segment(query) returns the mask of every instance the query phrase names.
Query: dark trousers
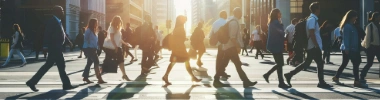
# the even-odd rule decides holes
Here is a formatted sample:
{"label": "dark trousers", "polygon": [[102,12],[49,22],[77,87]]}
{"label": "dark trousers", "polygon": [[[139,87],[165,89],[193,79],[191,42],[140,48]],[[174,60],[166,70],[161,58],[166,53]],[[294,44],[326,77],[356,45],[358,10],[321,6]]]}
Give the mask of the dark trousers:
{"label": "dark trousers", "polygon": [[[39,57],[39,53],[40,55],[41,50],[37,50],[35,51],[36,53],[35,58],[38,59]],[[43,50],[42,51],[44,55],[44,58],[46,58],[47,54],[47,52]]]}
{"label": "dark trousers", "polygon": [[350,59],[353,65],[353,72],[355,80],[355,81],[359,81],[359,66],[361,62],[361,59],[360,52],[349,52],[349,54],[346,54],[343,50],[342,52],[343,60],[341,65],[336,73],[335,77],[339,78],[341,74],[346,67]]}
{"label": "dark trousers", "polygon": [[263,42],[259,41],[254,41],[254,45],[257,50],[256,53],[256,57],[258,57],[259,53],[263,58],[264,55],[262,53],[262,44],[261,43]]}
{"label": "dark trousers", "polygon": [[99,59],[97,53],[97,49],[91,48],[83,48],[84,56],[85,54],[88,58],[87,59],[87,63],[83,72],[82,77],[84,78],[88,78],[89,76],[89,72],[92,65],[93,64],[94,64],[94,68],[98,68],[99,66]]}
{"label": "dark trousers", "polygon": [[[222,60],[221,61],[221,67],[223,68],[227,67],[227,66],[230,61],[231,60],[235,65],[237,71],[241,80],[244,82],[249,82],[249,80],[242,68],[242,63],[239,57],[239,55],[237,49],[235,47],[231,47],[233,48],[230,48],[226,50],[224,50],[224,55]],[[219,71],[218,70],[215,76],[219,76],[223,75],[222,71],[220,71],[224,69],[218,69]],[[215,80],[219,80],[221,78],[219,77],[215,77],[214,76]]]}
{"label": "dark trousers", "polygon": [[[220,75],[228,75],[225,73],[225,71],[227,66],[222,66],[222,62],[224,54],[224,52],[221,45],[219,47],[218,45],[218,50],[216,60],[216,68],[215,66],[216,73],[214,77],[220,77]],[[220,74],[219,76],[218,74],[219,72]]]}
{"label": "dark trousers", "polygon": [[371,45],[367,50],[367,63],[363,69],[362,70],[360,76],[361,79],[365,79],[366,76],[369,70],[373,64],[374,59],[375,55],[378,60],[379,62],[380,60],[380,51],[379,53],[380,49],[380,46],[375,46]]}
{"label": "dark trousers", "polygon": [[98,50],[97,48],[97,55],[100,56],[101,52],[102,54],[103,49],[102,45],[101,47],[100,45]]}
{"label": "dark trousers", "polygon": [[154,54],[153,50],[143,50],[142,56],[141,67],[142,68],[148,68],[148,69],[152,67],[153,63],[153,58]]}
{"label": "dark trousers", "polygon": [[266,74],[269,75],[273,73],[273,72],[277,70],[278,79],[280,84],[285,84],[284,81],[283,77],[282,74],[283,76],[283,71],[284,61],[283,54],[281,53],[273,53],[273,56],[276,63],[276,65],[271,68]]}
{"label": "dark trousers", "polygon": [[244,50],[248,56],[248,54],[247,47],[248,43],[244,43],[244,47],[242,49],[242,55],[244,54]]}
{"label": "dark trousers", "polygon": [[130,47],[126,46],[123,46],[123,48],[125,52],[126,55],[127,53],[127,57],[129,54],[129,56],[134,57],[130,51],[129,50]]}
{"label": "dark trousers", "polygon": [[318,48],[312,48],[314,49],[307,50],[307,55],[306,60],[299,65],[294,70],[290,71],[290,75],[292,75],[292,76],[298,73],[304,69],[306,67],[310,66],[310,65],[313,59],[317,64],[317,71],[318,75],[319,83],[325,83],[324,78],[324,67],[322,57],[322,53],[320,49]]}
{"label": "dark trousers", "polygon": [[26,83],[32,85],[36,85],[39,81],[50,68],[56,63],[59,71],[60,76],[63,86],[63,87],[67,87],[71,86],[71,84],[69,78],[66,73],[65,69],[66,65],[65,64],[65,60],[63,56],[63,53],[58,51],[54,51],[56,52],[50,52],[48,53],[48,57],[45,64],[37,71],[37,73]]}
{"label": "dark trousers", "polygon": [[323,60],[327,62],[325,63],[330,62],[330,55],[331,49],[330,44],[329,46],[323,47]]}

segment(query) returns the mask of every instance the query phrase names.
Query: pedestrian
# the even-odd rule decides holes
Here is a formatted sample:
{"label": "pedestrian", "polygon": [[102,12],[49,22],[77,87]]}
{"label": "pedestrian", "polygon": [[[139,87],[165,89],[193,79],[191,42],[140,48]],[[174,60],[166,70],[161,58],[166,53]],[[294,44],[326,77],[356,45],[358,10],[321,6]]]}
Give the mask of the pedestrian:
{"label": "pedestrian", "polygon": [[[238,7],[233,10],[234,15],[226,24],[229,31],[228,32],[229,36],[230,36],[228,41],[225,45],[224,43],[223,46],[222,50],[224,51],[224,55],[221,61],[221,66],[223,66],[222,68],[226,67],[228,64],[230,60],[234,63],[239,76],[243,82],[243,87],[250,87],[255,85],[257,84],[256,80],[255,82],[251,82],[248,78],[246,74],[242,68],[242,63],[239,57],[239,53],[243,44],[242,37],[240,33],[240,25],[238,20],[241,19],[242,15],[242,11],[241,8]],[[220,77],[223,73],[220,73],[223,71],[217,71],[216,76],[213,83],[214,87],[221,87],[225,85],[219,81]]]}
{"label": "pedestrian", "polygon": [[99,57],[102,52],[103,50],[103,47],[104,41],[107,35],[107,32],[104,30],[103,29],[100,25],[98,28],[99,33],[98,31],[98,48],[97,53]]}
{"label": "pedestrian", "polygon": [[197,27],[195,29],[190,39],[191,40],[191,44],[192,48],[196,51],[198,56],[197,59],[197,64],[202,71],[205,71],[205,68],[201,67],[203,65],[203,61],[202,63],[201,59],[206,50],[204,43],[204,39],[205,37],[204,32],[202,28],[203,28],[203,24],[204,24],[202,20],[201,22],[199,22]]}
{"label": "pedestrian", "polygon": [[256,52],[255,59],[258,59],[259,53],[261,56],[263,60],[264,56],[262,53],[263,51],[263,42],[261,38],[260,34],[262,34],[262,33],[261,29],[259,25],[258,24],[255,28],[257,29],[253,31],[252,30],[251,39],[254,43],[253,43],[254,45],[251,50],[250,52],[252,52],[252,49],[255,48],[256,48]]}
{"label": "pedestrian", "polygon": [[333,52],[340,51],[341,41],[342,39],[340,30],[339,25],[336,29],[335,27],[334,34],[334,43],[332,47],[332,51],[333,50],[335,51]]}
{"label": "pedestrian", "polygon": [[[215,77],[220,77],[227,78],[231,76],[229,75],[225,72],[227,70],[224,68],[228,66],[222,66],[221,63],[222,65],[222,61],[224,54],[224,52],[222,48],[224,46],[220,43],[217,43],[218,50],[216,58],[216,65],[215,69],[216,73],[223,73],[220,75],[215,74],[214,78]],[[212,38],[213,36],[217,36],[216,32],[220,29],[220,27],[224,26],[226,23],[227,16],[227,12],[226,11],[222,11],[219,13],[219,17],[221,17],[215,21],[212,25],[212,28],[209,34],[209,38]]]}
{"label": "pedestrian", "polygon": [[24,62],[21,65],[21,67],[25,66],[27,63],[24,56],[21,52],[20,49],[23,48],[23,44],[22,43],[24,39],[24,35],[22,31],[21,30],[20,26],[18,24],[14,24],[13,27],[13,31],[14,35],[11,37],[13,37],[12,46],[11,44],[11,49],[7,58],[5,62],[2,66],[3,67],[7,66],[11,59],[11,55],[12,56],[14,52],[18,54],[18,55],[21,59]]}
{"label": "pedestrian", "polygon": [[[126,75],[124,63],[124,59],[122,45],[129,45],[124,41],[122,39],[122,35],[121,30],[123,26],[123,23],[120,16],[115,16],[112,20],[108,29],[108,33],[105,41],[103,45],[104,48],[103,48],[106,54],[104,61],[104,62],[111,61],[111,59],[115,59],[116,60],[115,63],[117,63],[122,73],[122,79],[127,81],[131,81],[127,75]],[[114,63],[113,61],[112,63]]]}
{"label": "pedestrian", "polygon": [[269,77],[273,72],[277,70],[278,79],[279,83],[278,87],[281,88],[290,88],[290,86],[286,85],[283,78],[283,71],[284,61],[283,54],[285,37],[285,33],[281,19],[282,16],[280,10],[276,8],[271,11],[268,24],[268,33],[267,50],[269,50],[273,55],[273,57],[276,63],[277,64],[273,67],[266,73],[263,76],[267,83],[269,83]]}
{"label": "pedestrian", "polygon": [[346,13],[346,14],[343,18],[340,24],[341,34],[342,32],[343,39],[342,43],[341,48],[343,55],[343,63],[339,68],[334,77],[333,76],[333,81],[338,84],[341,84],[339,80],[339,78],[344,69],[346,68],[347,64],[345,64],[344,63],[345,62],[351,61],[353,65],[354,85],[354,87],[363,87],[365,86],[361,84],[359,80],[359,67],[361,62],[360,49],[361,46],[358,44],[360,44],[358,31],[354,25],[358,17],[358,15],[356,11],[351,10]]}
{"label": "pedestrian", "polygon": [[[122,32],[122,36],[123,40],[124,41],[128,42],[131,38],[132,30],[130,28],[130,23],[128,23],[127,22],[126,27]],[[130,47],[131,49],[130,45],[127,45],[123,46],[123,48],[124,52],[125,50],[124,56],[125,54],[125,57],[131,56],[131,58],[130,62],[131,64],[134,60],[135,62],[135,58],[129,50]]]}
{"label": "pedestrian", "polygon": [[287,65],[289,65],[289,63],[291,59],[291,57],[292,59],[294,55],[293,52],[293,36],[295,32],[295,25],[296,25],[298,21],[295,17],[293,20],[292,18],[291,24],[288,26],[287,27],[285,30],[285,36],[287,43],[287,49],[289,57],[287,59]]}
{"label": "pedestrian", "polygon": [[35,33],[36,34],[34,40],[34,45],[35,55],[35,59],[37,60],[39,59],[39,55],[41,51],[43,52],[44,56],[45,59],[47,55],[47,51],[44,51],[43,48],[43,42],[44,38],[43,40],[44,34],[43,35],[44,31],[45,30],[43,25],[41,25]]}
{"label": "pedestrian", "polygon": [[162,33],[163,32],[159,30],[157,25],[156,27],[155,25],[154,31],[157,39],[156,40],[154,47],[154,60],[156,63],[158,59],[163,57],[160,56],[162,56],[162,52],[161,55],[159,54],[161,51],[161,45],[162,47],[161,42],[163,38]]}
{"label": "pedestrian", "polygon": [[43,65],[31,79],[26,82],[26,84],[31,90],[36,91],[34,92],[39,91],[35,86],[38,82],[52,66],[53,66],[55,62],[57,65],[61,80],[62,80],[63,90],[67,90],[72,89],[78,87],[76,86],[72,86],[69,78],[66,73],[65,69],[66,65],[65,64],[65,60],[63,56],[63,46],[66,40],[71,46],[72,44],[69,39],[66,35],[65,31],[63,30],[62,21],[61,19],[64,17],[64,11],[61,6],[54,6],[53,11],[53,17],[49,19],[45,25],[44,40],[43,45],[44,43],[44,49],[47,49],[48,53],[48,57],[45,64]]}
{"label": "pedestrian", "polygon": [[92,64],[94,64],[94,66],[95,74],[99,84],[106,83],[102,78],[101,75],[99,67],[99,58],[97,54],[98,44],[98,31],[97,26],[98,28],[98,23],[97,19],[90,19],[90,20],[86,28],[86,30],[84,34],[84,41],[83,48],[84,54],[88,57],[86,65],[82,75],[83,77],[83,81],[87,83],[94,83],[88,79],[89,77],[89,72]]}
{"label": "pedestrian", "polygon": [[139,46],[143,53],[142,55],[141,66],[142,70],[141,71],[141,75],[145,75],[148,74],[150,68],[153,66],[154,62],[153,55],[154,57],[154,48],[153,48],[155,44],[156,40],[156,35],[153,29],[151,22],[151,17],[148,15],[146,15],[144,19],[145,22],[143,24],[140,29],[141,35],[140,36],[139,38],[141,39],[139,45]]}
{"label": "pedestrian", "polygon": [[298,64],[297,68],[284,75],[286,79],[291,88],[292,86],[290,83],[292,77],[301,71],[306,67],[310,66],[310,65],[313,59],[317,64],[317,70],[319,82],[317,86],[317,87],[324,88],[328,88],[332,87],[331,85],[327,84],[324,80],[323,66],[324,67],[322,56],[322,40],[320,36],[320,31],[318,21],[318,17],[317,17],[320,13],[320,5],[318,2],[314,2],[309,6],[309,10],[312,12],[307,20],[306,25],[306,31],[308,39],[306,40],[308,41],[307,48],[307,56],[305,61],[299,65]]}
{"label": "pedestrian", "polygon": [[332,23],[330,21],[326,20],[322,25],[320,28],[321,32],[321,35],[323,47],[323,61],[325,61],[325,64],[332,64],[334,63],[330,62],[330,58],[331,46],[332,42],[331,44],[331,33],[334,29]]}
{"label": "pedestrian", "polygon": [[242,44],[244,45],[242,49],[242,55],[244,55],[244,50],[246,52],[246,56],[250,56],[248,54],[247,48],[250,40],[250,36],[248,30],[245,28],[244,27],[242,34],[242,39],[244,43]]}
{"label": "pedestrian", "polygon": [[[305,20],[307,20],[307,18],[305,19],[300,19],[298,22],[295,26],[295,30],[293,41],[292,43],[293,47],[292,47],[294,52],[293,55],[293,57],[291,57],[291,61],[290,64],[294,66],[297,66],[304,61],[305,57],[305,46],[303,45],[307,45],[307,43],[302,41],[297,41],[301,39],[298,39],[298,36],[300,36],[307,34],[305,33],[307,32],[303,31],[305,29],[306,31],[306,25],[302,24]],[[300,45],[296,45],[298,44],[302,44],[302,46]],[[304,37],[299,37],[299,38],[303,38]],[[306,70],[306,67],[303,69]],[[297,37],[297,33],[298,35]]]}
{"label": "pedestrian", "polygon": [[172,69],[176,62],[185,62],[186,69],[188,73],[189,73],[191,77],[193,82],[199,82],[203,79],[198,79],[193,73],[189,62],[190,58],[186,50],[186,46],[185,46],[184,42],[188,40],[186,37],[186,32],[184,26],[185,23],[187,19],[185,16],[181,15],[179,15],[176,19],[176,23],[171,36],[173,36],[168,40],[170,41],[169,44],[171,48],[172,52],[170,59],[170,64],[169,64],[165,74],[162,79],[165,83],[167,85],[171,85],[171,84],[168,79],[168,76]]}
{"label": "pedestrian", "polygon": [[380,15],[378,12],[374,12],[371,17],[370,22],[366,27],[366,35],[364,40],[361,44],[363,47],[367,49],[367,63],[363,69],[362,70],[360,76],[360,81],[365,85],[367,84],[365,79],[369,70],[373,64],[374,58],[376,55],[377,60],[380,61],[380,23]]}
{"label": "pedestrian", "polygon": [[84,26],[83,29],[82,27],[80,33],[76,36],[75,43],[76,44],[72,47],[75,47],[77,44],[79,49],[80,49],[80,53],[78,57],[78,58],[82,58],[82,54],[83,50],[82,51],[84,40],[84,33],[86,29]]}

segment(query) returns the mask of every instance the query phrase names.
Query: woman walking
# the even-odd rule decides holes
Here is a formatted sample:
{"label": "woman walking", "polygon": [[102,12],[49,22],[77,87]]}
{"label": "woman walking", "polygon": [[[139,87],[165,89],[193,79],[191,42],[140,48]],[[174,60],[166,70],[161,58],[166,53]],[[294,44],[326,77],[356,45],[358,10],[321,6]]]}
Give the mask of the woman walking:
{"label": "woman walking", "polygon": [[243,30],[243,34],[242,37],[243,35],[242,39],[244,43],[244,47],[242,49],[242,57],[244,54],[244,50],[246,52],[246,56],[250,56],[248,54],[247,48],[249,44],[250,39],[250,35],[247,29],[245,27]]}
{"label": "woman walking", "polygon": [[77,35],[75,40],[75,44],[73,47],[74,49],[75,45],[78,45],[78,46],[80,50],[80,56],[79,54],[78,58],[82,58],[83,47],[84,41],[84,34],[86,29],[85,27],[81,28],[81,32]]}
{"label": "woman walking", "polygon": [[336,74],[332,79],[335,83],[340,84],[342,84],[339,82],[339,78],[341,74],[346,67],[349,60],[351,60],[351,61],[353,65],[354,83],[354,87],[363,87],[359,80],[359,66],[361,62],[360,49],[360,43],[358,31],[355,27],[354,25],[358,16],[357,12],[352,10],[349,10],[343,18],[340,24],[340,27],[343,38],[343,41],[340,49],[341,49],[343,54],[343,58],[342,65],[341,65],[336,73]]}
{"label": "woman walking", "polygon": [[11,49],[5,63],[1,66],[4,67],[9,63],[9,62],[14,52],[16,52],[23,62],[23,65],[22,63],[21,67],[25,66],[27,62],[26,61],[24,56],[21,52],[20,50],[24,47],[23,46],[22,42],[24,39],[24,35],[21,30],[20,26],[18,24],[14,24],[13,27],[13,33],[14,33],[13,37],[13,41],[11,47]]}
{"label": "woman walking", "polygon": [[277,72],[279,83],[278,87],[281,88],[290,88],[290,86],[286,85],[283,78],[283,70],[282,68],[284,64],[283,52],[284,48],[284,42],[285,38],[284,36],[285,34],[283,26],[281,20],[281,13],[279,9],[273,9],[270,14],[270,16],[268,24],[269,29],[268,31],[268,35],[267,48],[273,55],[273,57],[276,63],[276,65],[265,74],[263,76],[265,80],[269,83],[269,77],[276,69],[277,71]]}
{"label": "woman walking", "polygon": [[109,29],[108,27],[108,32],[105,43],[104,44],[104,50],[106,54],[104,61],[104,62],[111,61],[111,59],[115,59],[117,64],[118,64],[123,76],[122,75],[122,79],[127,81],[131,81],[126,74],[124,66],[124,57],[122,48],[122,44],[127,45],[129,44],[125,42],[122,39],[121,35],[122,35],[121,31],[123,24],[123,23],[120,16],[115,16],[110,24]]}
{"label": "woman walking", "polygon": [[171,85],[171,84],[168,80],[168,76],[171,70],[177,61],[178,62],[185,62],[186,68],[186,69],[192,78],[192,81],[195,82],[199,82],[203,79],[199,79],[195,77],[192,71],[189,61],[190,59],[188,54],[186,50],[186,46],[185,46],[184,42],[188,40],[186,37],[186,33],[184,27],[184,25],[187,19],[185,16],[183,16],[181,15],[176,18],[176,24],[171,36],[173,37],[169,38],[169,47],[171,47],[172,51],[171,58],[170,56],[170,61],[171,63],[169,64],[166,72],[162,79],[166,84],[167,85]]}
{"label": "woman walking", "polygon": [[320,28],[320,32],[322,36],[321,35],[322,39],[323,53],[323,59],[325,62],[325,64],[332,64],[334,63],[330,62],[330,55],[332,43],[331,42],[331,33],[334,29],[334,28],[331,22],[327,20],[327,21],[324,22]]}
{"label": "woman walking", "polygon": [[363,47],[365,47],[367,50],[367,63],[363,69],[362,70],[360,76],[360,80],[365,86],[366,82],[365,78],[369,70],[373,64],[374,59],[375,55],[379,62],[380,60],[380,23],[380,15],[378,12],[374,12],[376,13],[373,13],[369,23],[366,28],[366,35],[364,41],[361,43]]}
{"label": "woman walking", "polygon": [[99,84],[106,83],[102,78],[100,73],[99,64],[99,59],[97,53],[97,49],[99,48],[97,44],[98,44],[98,34],[99,30],[97,29],[98,25],[98,23],[97,19],[91,19],[88,24],[87,29],[84,34],[84,40],[83,49],[84,55],[86,55],[88,57],[86,66],[82,75],[83,77],[83,81],[87,83],[93,83],[88,79],[89,75],[90,68],[93,63],[94,63],[94,67],[96,78],[97,76],[98,82]]}

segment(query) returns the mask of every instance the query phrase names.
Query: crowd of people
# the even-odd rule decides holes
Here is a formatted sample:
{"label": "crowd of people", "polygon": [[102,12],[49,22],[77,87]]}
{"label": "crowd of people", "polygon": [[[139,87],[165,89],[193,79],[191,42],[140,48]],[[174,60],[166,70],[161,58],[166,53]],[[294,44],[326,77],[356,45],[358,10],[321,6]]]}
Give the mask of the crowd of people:
{"label": "crowd of people", "polygon": [[[237,7],[232,12],[232,16],[228,18],[227,11],[221,11],[217,20],[212,24],[212,28],[209,34],[210,44],[218,48],[215,67],[216,71],[213,82],[214,87],[223,87],[224,85],[219,79],[231,77],[226,72],[226,67],[231,60],[234,64],[244,87],[252,87],[258,83],[255,81],[250,81],[243,69],[239,54],[245,52],[248,56],[248,45],[252,46],[250,53],[254,47],[257,49],[255,59],[258,59],[259,55],[264,58],[263,52],[269,51],[273,56],[276,65],[262,76],[269,84],[269,76],[276,70],[279,83],[278,88],[292,88],[291,81],[293,76],[310,66],[313,59],[316,63],[319,83],[316,87],[325,88],[333,87],[326,83],[324,77],[324,64],[333,64],[330,60],[330,53],[337,45],[342,52],[342,63],[332,81],[338,84],[344,84],[339,81],[340,76],[350,60],[353,64],[354,86],[362,88],[367,87],[365,78],[368,71],[372,65],[375,55],[379,61],[380,53],[376,51],[380,49],[380,15],[376,12],[371,15],[370,22],[365,28],[365,31],[357,25],[356,21],[358,17],[358,13],[352,10],[348,11],[342,19],[338,27],[334,26],[333,22],[327,20],[320,26],[318,17],[322,11],[318,2],[314,2],[309,7],[311,15],[304,19],[293,19],[290,25],[285,28],[281,21],[282,15],[280,9],[274,9],[269,13],[268,32],[261,31],[261,26],[256,26],[250,35],[247,29],[242,30],[239,21],[242,16],[242,10]],[[185,63],[187,71],[192,78],[191,81],[196,82],[203,81],[193,74],[193,70],[190,66],[189,60],[195,55],[199,69],[208,70],[201,67],[203,64],[201,59],[206,50],[204,41],[206,37],[202,28],[204,23],[200,22],[189,40],[186,36],[185,25],[187,20],[186,16],[179,15],[176,19],[175,26],[172,32],[164,37],[162,31],[159,31],[158,27],[152,25],[150,16],[144,16],[144,23],[135,29],[131,29],[128,22],[125,28],[121,16],[115,16],[106,31],[99,26],[97,19],[91,19],[88,24],[76,38],[80,39],[75,42],[84,53],[87,59],[87,63],[84,69],[83,75],[83,81],[87,83],[94,83],[88,79],[91,66],[94,64],[95,74],[99,84],[106,83],[101,76],[103,72],[108,72],[110,68],[120,68],[123,80],[131,81],[125,71],[124,60],[127,56],[131,56],[131,63],[137,61],[136,50],[134,55],[128,50],[131,48],[139,48],[142,50],[141,67],[141,75],[146,76],[161,56],[161,49],[165,48],[171,51],[170,61],[165,74],[162,78],[166,85],[172,85],[169,81],[169,74],[176,63]],[[76,87],[71,85],[70,81],[65,71],[66,66],[62,52],[64,49],[64,44],[68,44],[72,45],[61,25],[61,19],[63,15],[63,9],[59,6],[55,6],[53,10],[53,17],[47,21],[43,36],[43,51],[47,51],[48,55],[46,62],[38,71],[26,84],[34,91],[39,91],[35,86],[45,73],[55,64],[56,62],[63,85],[63,89],[71,89]],[[21,66],[25,66],[26,62],[24,57],[20,50],[24,36],[18,24],[14,24],[14,37],[10,56],[15,52],[22,58],[23,62]],[[360,52],[363,46],[367,54],[367,63],[359,75],[359,66],[361,62],[361,57]],[[286,63],[297,67],[288,73],[283,74],[284,58],[284,52],[288,52],[289,56],[286,61]],[[103,50],[105,53],[105,57],[102,68],[100,67],[99,56]],[[189,53],[184,42],[190,40],[191,47]],[[10,57],[6,61],[3,66],[8,64]],[[82,58],[82,54],[78,58]]]}

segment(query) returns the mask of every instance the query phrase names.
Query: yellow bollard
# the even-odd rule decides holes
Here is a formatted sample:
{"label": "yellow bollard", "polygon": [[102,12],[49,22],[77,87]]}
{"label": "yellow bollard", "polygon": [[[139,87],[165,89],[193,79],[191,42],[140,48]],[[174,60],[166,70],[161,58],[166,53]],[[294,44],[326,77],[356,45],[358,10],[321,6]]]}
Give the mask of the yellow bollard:
{"label": "yellow bollard", "polygon": [[9,54],[9,40],[7,39],[0,39],[0,57],[2,58],[6,58]]}

